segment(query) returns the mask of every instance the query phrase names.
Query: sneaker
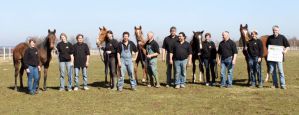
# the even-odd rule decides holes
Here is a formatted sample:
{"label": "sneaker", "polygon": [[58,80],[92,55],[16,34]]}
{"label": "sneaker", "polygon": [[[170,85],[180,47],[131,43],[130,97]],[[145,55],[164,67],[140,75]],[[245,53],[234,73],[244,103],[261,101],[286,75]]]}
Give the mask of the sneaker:
{"label": "sneaker", "polygon": [[90,89],[86,86],[84,86],[83,88],[84,90],[88,90]]}
{"label": "sneaker", "polygon": [[74,87],[74,91],[78,91],[78,87]]}
{"label": "sneaker", "polygon": [[263,85],[258,85],[258,88],[263,88]]}
{"label": "sneaker", "polygon": [[225,88],[225,86],[224,85],[220,85],[219,88]]}
{"label": "sneaker", "polygon": [[154,87],[159,88],[161,87],[161,86],[159,84]]}
{"label": "sneaker", "polygon": [[228,85],[227,88],[232,88],[232,85]]}
{"label": "sneaker", "polygon": [[61,88],[58,90],[61,92],[66,90],[62,88]]}
{"label": "sneaker", "polygon": [[211,86],[216,86],[216,83],[212,83]]}
{"label": "sneaker", "polygon": [[257,86],[253,85],[248,86],[251,88],[255,88]]}
{"label": "sneaker", "polygon": [[179,86],[182,88],[185,88],[185,85],[183,84]]}
{"label": "sneaker", "polygon": [[147,86],[148,87],[152,87],[149,83]]}
{"label": "sneaker", "polygon": [[204,85],[208,86],[211,84],[207,83]]}
{"label": "sneaker", "polygon": [[271,86],[271,88],[275,89],[276,88],[280,88],[277,86]]}
{"label": "sneaker", "polygon": [[35,95],[35,93],[33,92],[29,92],[30,95]]}
{"label": "sneaker", "polygon": [[180,85],[176,85],[175,88],[175,89],[179,89],[180,87]]}
{"label": "sneaker", "polygon": [[72,91],[72,90],[71,88],[66,91],[70,92]]}
{"label": "sneaker", "polygon": [[142,79],[142,83],[145,83],[146,81],[146,79]]}
{"label": "sneaker", "polygon": [[122,92],[123,89],[122,88],[118,88],[118,91],[121,92]]}
{"label": "sneaker", "polygon": [[132,90],[135,91],[138,89],[135,87],[133,87]]}
{"label": "sneaker", "polygon": [[169,88],[171,86],[167,85],[166,84],[166,88]]}

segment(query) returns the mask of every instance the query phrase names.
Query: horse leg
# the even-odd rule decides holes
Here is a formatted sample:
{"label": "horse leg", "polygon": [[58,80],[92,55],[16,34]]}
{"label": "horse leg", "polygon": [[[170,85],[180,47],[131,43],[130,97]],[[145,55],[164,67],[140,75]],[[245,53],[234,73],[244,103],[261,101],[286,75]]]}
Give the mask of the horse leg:
{"label": "horse leg", "polygon": [[196,66],[195,59],[192,58],[192,82],[195,83],[196,81],[196,76],[195,72],[196,70]]}
{"label": "horse leg", "polygon": [[46,91],[47,91],[47,83],[46,85],[47,78],[47,74],[48,68],[44,68],[44,79],[43,90]]}
{"label": "horse leg", "polygon": [[136,82],[137,86],[138,84],[138,62],[135,62],[134,70]]}
{"label": "horse leg", "polygon": [[266,77],[264,82],[268,82],[270,73],[269,66],[267,61],[265,57],[266,64],[267,70],[267,72]]}
{"label": "horse leg", "polygon": [[24,66],[21,66],[20,73],[20,77],[19,75],[20,79],[20,88],[24,88],[23,83],[23,78],[24,70],[25,70]]}
{"label": "horse leg", "polygon": [[251,74],[250,71],[249,58],[248,56],[245,56],[245,58],[247,66],[247,70],[248,80],[247,85],[250,85],[251,83],[251,77],[250,79]]}
{"label": "horse leg", "polygon": [[20,65],[19,60],[17,63],[17,60],[14,64],[15,70],[15,81],[14,90],[17,91],[17,79],[19,72],[19,63]]}

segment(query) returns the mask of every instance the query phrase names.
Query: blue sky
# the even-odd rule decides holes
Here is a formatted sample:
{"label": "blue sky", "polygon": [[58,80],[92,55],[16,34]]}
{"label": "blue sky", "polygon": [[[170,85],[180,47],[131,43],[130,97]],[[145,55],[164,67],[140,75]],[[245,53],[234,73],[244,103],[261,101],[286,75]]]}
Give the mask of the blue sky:
{"label": "blue sky", "polygon": [[[299,37],[299,8],[297,8],[299,4],[298,0],[207,0],[205,1],[199,0],[125,0],[39,0],[6,0],[1,2],[0,7],[0,22],[1,28],[0,45],[6,45],[13,46],[25,40],[29,36],[46,36],[48,28],[56,28],[58,35],[62,32],[66,33],[70,36],[74,36],[80,32],[89,38],[91,42],[94,42],[98,34],[98,26],[105,26],[113,31],[116,38],[120,38],[123,31],[128,31],[133,34],[133,28],[137,25],[142,25],[144,32],[153,31],[158,39],[162,39],[169,34],[169,27],[176,26],[179,32],[181,31],[185,32],[191,38],[192,31],[205,30],[205,32],[211,32],[214,40],[221,40],[221,32],[228,30],[231,34],[231,38],[235,40],[239,39],[239,24],[249,24],[249,28],[258,30],[260,35],[271,34],[271,27],[274,25],[280,25],[282,33],[289,37]],[[134,40],[132,35],[131,39]]]}

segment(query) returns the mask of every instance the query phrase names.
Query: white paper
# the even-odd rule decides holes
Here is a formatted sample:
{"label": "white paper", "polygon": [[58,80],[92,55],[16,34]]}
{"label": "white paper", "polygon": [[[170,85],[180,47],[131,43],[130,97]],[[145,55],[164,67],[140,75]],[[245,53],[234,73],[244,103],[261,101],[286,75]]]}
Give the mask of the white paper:
{"label": "white paper", "polygon": [[284,46],[270,45],[269,44],[268,50],[268,54],[267,59],[268,61],[281,62],[283,61],[283,52]]}

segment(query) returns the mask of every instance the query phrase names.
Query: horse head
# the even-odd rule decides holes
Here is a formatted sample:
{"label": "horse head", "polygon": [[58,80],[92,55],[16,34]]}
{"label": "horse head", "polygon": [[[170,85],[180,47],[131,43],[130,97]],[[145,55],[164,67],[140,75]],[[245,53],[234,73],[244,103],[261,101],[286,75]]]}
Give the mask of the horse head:
{"label": "horse head", "polygon": [[48,36],[46,38],[47,41],[46,42],[48,48],[53,49],[55,45],[56,37],[56,30],[55,28],[52,32],[49,28],[48,31]]}
{"label": "horse head", "polygon": [[248,41],[250,40],[250,34],[248,29],[248,25],[246,24],[244,27],[241,23],[240,25],[240,29],[241,37],[242,40],[247,42]]}
{"label": "horse head", "polygon": [[143,37],[142,26],[140,25],[141,26],[136,26],[134,27],[136,39],[139,41],[143,41]]}
{"label": "horse head", "polygon": [[97,46],[102,46],[100,45],[106,41],[108,29],[103,26],[103,28],[99,27],[99,34],[96,42]]}
{"label": "horse head", "polygon": [[200,50],[202,47],[202,43],[204,40],[203,35],[204,31],[195,31],[197,32],[193,31],[193,36],[192,41],[193,41],[191,45],[195,45],[197,48],[199,45]]}

